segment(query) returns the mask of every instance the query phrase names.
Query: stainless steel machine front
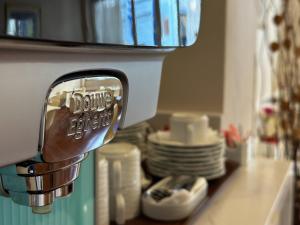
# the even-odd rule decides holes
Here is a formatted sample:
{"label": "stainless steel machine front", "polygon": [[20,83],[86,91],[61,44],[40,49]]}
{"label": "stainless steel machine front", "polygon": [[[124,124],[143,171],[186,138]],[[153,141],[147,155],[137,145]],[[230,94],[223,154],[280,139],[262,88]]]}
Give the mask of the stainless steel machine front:
{"label": "stainless steel machine front", "polygon": [[72,79],[66,79],[62,78],[52,85],[45,100],[45,106],[43,112],[40,133],[39,153],[37,157],[11,166],[0,169],[0,187],[1,193],[12,198],[15,202],[32,207],[34,212],[41,213],[45,213],[51,210],[51,205],[55,198],[69,195],[73,190],[73,182],[79,176],[80,164],[85,158],[89,151],[96,149],[108,142],[113,138],[117,130],[122,114],[125,98],[123,85],[127,85],[119,79],[119,73],[114,71],[109,72],[97,71],[86,71],[73,74],[69,74],[68,77],[76,77]]}

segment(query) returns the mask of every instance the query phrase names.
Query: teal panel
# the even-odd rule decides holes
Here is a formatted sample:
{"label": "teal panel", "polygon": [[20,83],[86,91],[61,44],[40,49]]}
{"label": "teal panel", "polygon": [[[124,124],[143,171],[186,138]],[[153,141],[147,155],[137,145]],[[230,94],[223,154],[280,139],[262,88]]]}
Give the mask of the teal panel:
{"label": "teal panel", "polygon": [[86,160],[82,164],[80,173],[80,177],[76,180],[74,193],[69,197],[62,199],[58,199],[54,202],[52,213],[45,215],[37,215],[32,213],[30,208],[18,205],[8,198],[0,197],[0,225],[94,225],[94,154],[90,154]]}

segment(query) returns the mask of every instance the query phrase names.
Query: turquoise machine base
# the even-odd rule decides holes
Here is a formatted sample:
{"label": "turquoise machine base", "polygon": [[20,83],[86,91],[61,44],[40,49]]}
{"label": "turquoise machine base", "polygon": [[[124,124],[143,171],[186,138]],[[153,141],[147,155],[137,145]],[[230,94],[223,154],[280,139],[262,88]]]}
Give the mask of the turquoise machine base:
{"label": "turquoise machine base", "polygon": [[0,197],[0,225],[94,225],[94,154],[90,153],[87,159],[82,164],[79,178],[75,182],[75,189],[71,196],[63,199],[56,199],[51,214],[41,215],[33,214],[30,208],[18,205],[8,198]]}

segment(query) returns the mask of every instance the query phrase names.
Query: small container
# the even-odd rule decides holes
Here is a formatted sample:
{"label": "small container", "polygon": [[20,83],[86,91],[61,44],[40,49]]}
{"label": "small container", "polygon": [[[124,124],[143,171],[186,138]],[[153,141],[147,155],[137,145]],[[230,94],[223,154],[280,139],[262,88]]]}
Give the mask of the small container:
{"label": "small container", "polygon": [[246,164],[253,159],[255,155],[253,146],[252,141],[250,138],[247,141],[243,142],[235,148],[233,148],[227,147],[226,152],[226,158],[233,161],[237,162],[242,166],[248,165]]}
{"label": "small container", "polygon": [[[206,198],[207,192],[207,181],[203,178],[199,177],[195,177],[181,176],[186,178],[170,177],[165,178],[158,183],[153,186],[145,192],[142,199],[143,213],[150,218],[158,220],[167,221],[174,221],[183,219],[189,216],[202,201]],[[176,183],[176,179],[181,182]],[[191,184],[191,179],[194,179]],[[185,183],[184,178],[187,182]]]}

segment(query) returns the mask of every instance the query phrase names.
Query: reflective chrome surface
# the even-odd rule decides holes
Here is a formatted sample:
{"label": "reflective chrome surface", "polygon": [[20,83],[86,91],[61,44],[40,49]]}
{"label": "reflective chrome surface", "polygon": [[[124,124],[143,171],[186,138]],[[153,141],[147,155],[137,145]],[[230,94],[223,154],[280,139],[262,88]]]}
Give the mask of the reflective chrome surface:
{"label": "reflective chrome surface", "polygon": [[62,44],[71,45],[75,44],[94,45],[102,44],[149,47],[166,47],[189,46],[195,42],[199,30],[201,9],[201,0],[53,0],[49,1],[43,0],[30,1],[18,0],[0,0],[0,15],[3,19],[0,20],[0,36],[3,38],[8,38],[56,42]]}
{"label": "reflective chrome surface", "polygon": [[[49,206],[54,202],[55,198],[61,197],[65,197],[71,194],[74,190],[74,183],[72,182],[56,190],[42,193],[33,193],[17,192],[11,191],[10,194],[11,198],[17,203],[22,205],[26,205],[32,207],[36,210],[35,213],[49,213],[50,211],[44,212],[38,211],[38,208],[41,207]],[[48,210],[51,210],[51,207],[49,207]]]}
{"label": "reflective chrome surface", "polygon": [[[72,159],[53,164],[40,162],[33,160],[24,161],[21,164],[15,165],[16,169],[12,166],[7,170],[0,169],[0,194],[6,197],[11,197],[16,203],[32,207],[34,213],[49,213],[51,210],[51,206],[55,199],[56,198],[68,196],[74,191],[74,181],[79,177],[80,163],[86,158],[87,154],[85,154]],[[14,173],[14,171],[19,171],[19,174]],[[26,173],[26,168],[29,171]]]}
{"label": "reflective chrome surface", "polygon": [[15,192],[11,191],[10,194],[11,197],[13,201],[19,204],[28,206],[33,207],[40,207],[47,206],[52,204],[55,198],[55,194],[54,191],[49,192],[45,193],[33,193]]}
{"label": "reflective chrome surface", "polygon": [[41,148],[42,156],[44,161],[54,163],[70,159],[95,149],[110,141],[114,136],[118,128],[122,112],[123,104],[123,87],[121,82],[118,78],[111,76],[98,74],[98,76],[93,77],[86,71],[86,77],[61,82],[57,84],[51,89],[46,101],[45,115],[43,127],[44,132],[41,138]]}
{"label": "reflective chrome surface", "polygon": [[9,194],[8,193],[4,188],[2,181],[1,174],[0,176],[0,196],[9,197]]}
{"label": "reflective chrome surface", "polygon": [[66,185],[73,181],[77,178],[79,174],[80,165],[79,163],[70,166],[67,168],[59,170],[58,171],[39,176],[22,176],[14,175],[16,176],[8,175],[2,175],[3,185],[5,190],[8,190],[9,194],[11,191],[18,192],[48,192],[56,189]]}
{"label": "reflective chrome surface", "polygon": [[71,165],[76,164],[80,162],[85,158],[86,158],[87,154],[82,154],[71,159],[63,161],[56,163],[46,163],[40,160],[34,160],[36,159],[26,161],[16,164],[16,173],[19,175],[34,175],[36,176],[45,174],[57,171],[68,167]]}
{"label": "reflective chrome surface", "polygon": [[71,182],[73,183],[64,186],[55,190],[55,197],[66,197],[70,195],[74,190],[74,182]]}
{"label": "reflective chrome surface", "polygon": [[40,132],[39,153],[35,158],[2,168],[0,168],[0,194],[6,196],[11,197],[16,203],[32,207],[34,213],[48,213],[55,198],[66,196],[73,192],[73,183],[78,177],[81,163],[86,157],[90,151],[100,147],[108,142],[114,137],[119,125],[122,114],[122,110],[126,102],[128,85],[125,79],[125,75],[117,71],[99,71],[85,71],[73,73],[62,77],[51,86],[46,97],[42,118]]}

